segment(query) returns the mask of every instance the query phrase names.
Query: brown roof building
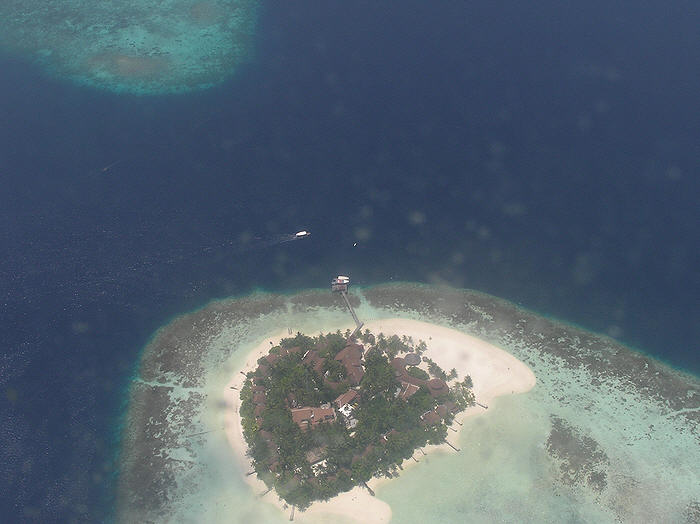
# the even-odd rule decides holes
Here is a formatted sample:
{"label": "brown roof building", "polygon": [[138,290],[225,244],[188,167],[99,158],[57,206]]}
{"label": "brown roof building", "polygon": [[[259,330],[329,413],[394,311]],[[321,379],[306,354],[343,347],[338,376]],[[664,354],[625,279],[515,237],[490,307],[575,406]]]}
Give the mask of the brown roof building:
{"label": "brown roof building", "polygon": [[299,408],[291,409],[291,412],[293,420],[303,431],[313,427],[322,422],[332,422],[336,420],[336,414],[332,407],[325,408],[321,407],[303,407]]}
{"label": "brown roof building", "polygon": [[[391,361],[391,365],[397,378],[402,384],[402,389],[399,395],[406,395],[405,398],[408,398],[416,392],[420,386],[425,386],[433,397],[439,396],[448,392],[448,387],[445,381],[438,378],[434,378],[429,380],[425,380],[411,376],[407,373],[405,359],[401,357],[396,357]],[[415,386],[415,389],[405,386],[404,383]]]}
{"label": "brown roof building", "polygon": [[421,416],[421,420],[423,425],[434,425],[439,423],[442,419],[438,412],[431,410]]}
{"label": "brown roof building", "polygon": [[407,400],[414,394],[419,390],[419,386],[409,383],[410,382],[401,381],[401,388],[399,392],[398,397],[402,398],[403,400]]}
{"label": "brown roof building", "polygon": [[406,365],[404,358],[397,356],[391,360],[390,365],[394,368],[395,374],[398,377],[406,373],[405,369]]}
{"label": "brown roof building", "polygon": [[265,356],[265,358],[269,364],[273,365],[283,356],[278,353],[269,353],[269,354]]}
{"label": "brown roof building", "polygon": [[421,423],[424,425],[432,425],[437,424],[443,420],[449,413],[453,413],[457,410],[457,406],[452,402],[446,402],[445,404],[441,404],[437,406],[432,410],[426,413],[421,416]]}
{"label": "brown roof building", "polygon": [[299,407],[298,402],[296,396],[294,392],[291,392],[286,396],[287,406],[291,408],[295,408]]}
{"label": "brown roof building", "polygon": [[427,384],[429,390],[432,396],[436,397],[440,395],[448,393],[449,390],[447,384],[442,379],[436,378],[432,378],[434,379],[429,380]]}
{"label": "brown roof building", "polygon": [[323,370],[324,359],[319,355],[317,351],[313,350],[308,350],[302,358],[302,362],[306,365],[311,367],[317,374],[321,375]]}
{"label": "brown roof building", "polygon": [[264,357],[269,364],[274,364],[279,360],[284,357],[290,354],[299,352],[302,348],[298,346],[291,348],[286,348],[279,346],[274,348],[274,353],[272,348],[269,353]]}
{"label": "brown roof building", "polygon": [[362,364],[362,360],[364,349],[362,345],[350,342],[336,355],[335,360],[341,362],[345,368],[348,381],[353,385],[358,385],[364,375],[364,370]]}
{"label": "brown roof building", "polygon": [[418,354],[414,353],[407,353],[404,358],[406,365],[415,366],[419,365],[421,362],[421,358]]}
{"label": "brown roof building", "polygon": [[336,398],[333,403],[337,406],[338,409],[342,409],[346,404],[351,404],[358,399],[359,393],[355,390],[351,389]]}

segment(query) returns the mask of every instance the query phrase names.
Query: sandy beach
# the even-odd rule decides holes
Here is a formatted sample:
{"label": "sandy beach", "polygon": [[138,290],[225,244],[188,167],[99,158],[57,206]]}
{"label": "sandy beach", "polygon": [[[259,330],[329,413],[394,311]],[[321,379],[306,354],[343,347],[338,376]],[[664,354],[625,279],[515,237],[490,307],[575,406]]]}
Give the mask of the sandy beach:
{"label": "sandy beach", "polygon": [[[376,335],[381,332],[388,336],[395,335],[412,337],[415,344],[422,340],[426,342],[428,350],[424,353],[448,373],[454,367],[457,371],[459,380],[470,374],[474,385],[473,389],[478,403],[487,407],[495,397],[508,394],[523,393],[534,387],[536,380],[531,370],[523,363],[505,351],[485,341],[452,329],[414,320],[400,319],[385,319],[366,322],[365,327]],[[297,512],[293,520],[301,522],[326,522],[338,516],[364,523],[385,523],[390,521],[392,513],[389,505],[368,493],[365,489],[357,487],[326,502],[315,503],[303,513]],[[252,469],[246,453],[247,446],[243,437],[239,412],[239,391],[245,379],[244,374],[256,368],[258,359],[267,354],[270,348],[289,334],[286,329],[264,340],[251,351],[242,368],[237,369],[223,392],[226,405],[224,424],[227,437],[243,472]],[[279,507],[286,515],[292,510],[272,491],[260,499]],[[246,480],[255,493],[263,494],[267,489],[265,484],[251,474]],[[456,422],[462,422],[466,417],[485,412],[485,408],[477,405],[457,415]],[[454,452],[447,443],[439,446],[426,446],[425,452]],[[449,433],[447,440],[456,445],[459,438],[460,424],[453,424],[454,431]],[[368,484],[374,489],[390,479],[372,479]],[[339,328],[343,330],[348,326],[326,326],[323,332],[334,331]],[[404,470],[415,462],[409,460],[404,462]]]}

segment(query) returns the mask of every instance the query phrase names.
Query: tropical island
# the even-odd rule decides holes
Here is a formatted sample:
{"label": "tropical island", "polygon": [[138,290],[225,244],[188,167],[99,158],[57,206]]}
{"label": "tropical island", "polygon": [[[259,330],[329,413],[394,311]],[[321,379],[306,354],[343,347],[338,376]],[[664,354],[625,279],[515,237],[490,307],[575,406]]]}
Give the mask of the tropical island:
{"label": "tropical island", "polygon": [[[283,360],[282,340],[297,333],[345,333],[359,324],[348,318],[348,300],[369,331],[377,335],[374,344],[356,330],[356,343],[363,346],[364,376],[368,374],[367,361],[382,332],[388,346],[394,336],[428,343],[417,367],[430,373],[428,357],[445,370],[456,369],[460,381],[471,376],[476,404],[455,415],[445,443],[421,448],[405,462],[399,480],[376,475],[366,483],[376,494],[361,486],[310,506],[293,520],[306,523],[349,522],[384,524],[391,522],[471,521],[558,522],[577,519],[592,522],[699,522],[698,486],[700,454],[698,443],[700,384],[697,377],[679,371],[607,338],[526,310],[504,300],[474,291],[405,283],[363,288],[341,297],[324,290],[303,290],[291,295],[261,293],[213,302],[204,308],[178,316],[158,330],[143,351],[137,375],[130,387],[129,408],[123,430],[115,522],[288,522],[290,507],[256,475],[242,425],[240,394],[248,378],[275,346]],[[337,419],[345,417],[333,403],[343,392],[297,406],[316,408],[330,401]],[[313,424],[309,413],[306,432],[296,425],[305,439],[315,438],[329,421]],[[306,447],[290,439],[288,449],[306,453],[318,445]],[[354,485],[352,457],[365,450],[356,446],[350,456],[350,482]],[[410,360],[420,344],[412,352],[397,352],[395,356]],[[372,442],[377,450],[387,449],[388,443]],[[351,414],[360,423],[356,405]],[[416,373],[408,362],[405,373]],[[335,441],[328,440],[327,456]],[[349,384],[345,394],[358,388]],[[319,485],[329,480],[319,475]],[[273,473],[267,474],[274,489]]]}
{"label": "tropical island", "polygon": [[443,443],[455,415],[475,403],[471,378],[467,375],[460,382],[456,368],[447,373],[423,353],[428,349],[424,340],[415,344],[411,337],[374,335],[368,329],[356,336],[348,330],[311,337],[299,333],[294,337],[284,338],[257,361],[256,370],[248,372],[240,394],[241,425],[255,473],[288,504],[303,510],[316,500],[327,500],[358,485],[363,485],[374,476],[394,477],[416,450],[424,446]]}

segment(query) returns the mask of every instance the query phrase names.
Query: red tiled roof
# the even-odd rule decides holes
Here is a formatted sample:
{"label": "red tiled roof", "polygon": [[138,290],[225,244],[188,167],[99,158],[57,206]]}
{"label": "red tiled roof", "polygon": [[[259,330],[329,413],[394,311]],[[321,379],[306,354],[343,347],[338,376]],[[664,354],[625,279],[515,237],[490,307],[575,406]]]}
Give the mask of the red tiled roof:
{"label": "red tiled roof", "polygon": [[428,380],[420,379],[409,375],[405,367],[405,360],[401,357],[396,357],[391,362],[392,367],[394,368],[397,376],[402,383],[406,382],[415,386],[419,387],[424,385],[427,386],[431,394],[431,396],[436,397],[447,392],[448,388],[446,382],[441,379],[435,378]]}
{"label": "red tiled roof", "polygon": [[336,355],[335,360],[340,361],[344,366],[350,383],[355,385],[359,384],[364,375],[364,371],[362,367],[363,346],[350,342]]}
{"label": "red tiled roof", "polygon": [[419,387],[423,385],[427,385],[428,381],[418,378],[414,377],[410,375],[405,371],[404,372],[400,378],[401,380],[417,386]]}
{"label": "red tiled roof", "polygon": [[321,374],[323,368],[324,360],[319,356],[318,352],[314,350],[309,350],[306,354],[302,360],[303,363],[312,366],[312,367],[316,373]]}
{"label": "red tiled roof", "polygon": [[335,412],[333,408],[309,407],[304,407],[300,408],[296,408],[291,410],[293,420],[303,431],[321,422],[327,422],[334,421],[336,418]]}
{"label": "red tiled roof", "polygon": [[324,421],[335,420],[336,416],[333,408],[313,408],[314,414],[314,419],[315,423],[320,423],[318,422]]}
{"label": "red tiled roof", "polygon": [[441,421],[441,417],[440,416],[437,412],[433,410],[423,415],[422,418],[423,424],[432,425],[439,423]]}
{"label": "red tiled roof", "polygon": [[304,422],[310,422],[312,412],[312,408],[308,407],[304,407],[302,408],[296,408],[291,410],[292,417],[294,422],[301,427]]}
{"label": "red tiled roof", "polygon": [[344,363],[347,362],[359,363],[362,361],[363,349],[362,345],[350,342],[336,355],[335,359]]}
{"label": "red tiled roof", "polygon": [[401,381],[401,391],[399,395],[402,399],[407,400],[414,394],[419,390],[419,386],[410,383],[405,381]]}
{"label": "red tiled roof", "polygon": [[355,390],[351,389],[337,397],[334,401],[334,403],[338,408],[342,408],[346,404],[353,402],[360,394]]}
{"label": "red tiled roof", "polygon": [[390,364],[396,370],[402,372],[405,370],[405,362],[404,358],[400,357],[396,357],[394,358],[393,358]]}
{"label": "red tiled roof", "polygon": [[427,384],[431,394],[433,397],[438,396],[442,394],[447,393],[448,390],[447,385],[442,379],[434,378],[429,380]]}
{"label": "red tiled roof", "polygon": [[400,379],[401,382],[406,382],[414,385],[418,387],[423,385],[427,385],[428,381],[418,378],[409,375],[406,369],[405,365],[405,359],[401,357],[395,357],[391,362],[391,366],[394,368],[396,376]]}
{"label": "red tiled roof", "polygon": [[360,364],[349,366],[346,365],[346,369],[349,380],[351,384],[355,385],[359,385],[364,375],[364,371]]}

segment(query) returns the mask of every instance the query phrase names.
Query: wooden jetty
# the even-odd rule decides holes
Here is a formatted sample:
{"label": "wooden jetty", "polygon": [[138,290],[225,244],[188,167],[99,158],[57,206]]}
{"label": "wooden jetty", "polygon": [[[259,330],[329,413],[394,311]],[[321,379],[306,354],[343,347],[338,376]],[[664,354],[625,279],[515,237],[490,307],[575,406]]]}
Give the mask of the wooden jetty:
{"label": "wooden jetty", "polygon": [[460,451],[460,449],[455,447],[451,443],[446,440],[445,439],[445,443],[449,446],[454,450],[458,452]]}
{"label": "wooden jetty", "polygon": [[225,428],[221,428],[217,429],[209,430],[192,434],[186,435],[182,438],[189,438],[204,435],[212,432],[219,431],[223,430]]}

